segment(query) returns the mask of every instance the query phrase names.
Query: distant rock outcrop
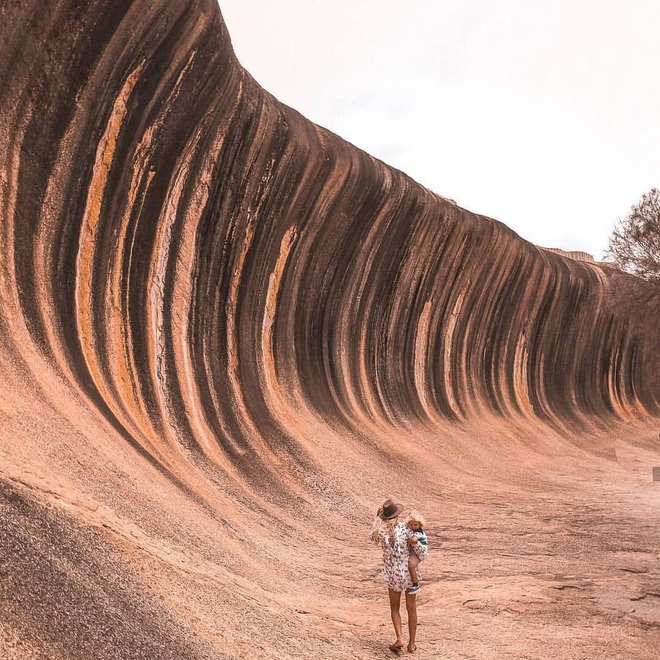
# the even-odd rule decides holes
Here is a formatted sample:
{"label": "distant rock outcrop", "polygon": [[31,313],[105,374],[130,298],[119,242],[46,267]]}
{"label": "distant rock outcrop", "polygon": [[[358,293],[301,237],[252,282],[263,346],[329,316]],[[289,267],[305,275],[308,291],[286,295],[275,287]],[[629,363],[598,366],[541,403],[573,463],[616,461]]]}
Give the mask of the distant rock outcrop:
{"label": "distant rock outcrop", "polygon": [[579,261],[590,263],[595,263],[594,257],[590,254],[585,252],[579,251],[566,251],[556,248],[550,248],[544,247],[543,250],[569,258]]}
{"label": "distant rock outcrop", "polygon": [[[598,267],[536,248],[499,222],[467,212],[311,122],[263,91],[237,61],[215,0],[88,0],[28,1],[2,4],[0,111],[0,373],[4,382],[0,411],[7,429],[0,450],[15,483],[37,483],[60,500],[77,484],[103,502],[120,491],[138,498],[150,470],[185,495],[192,509],[226,512],[246,501],[245,488],[261,493],[258,507],[268,510],[304,487],[331,499],[332,486],[314,475],[313,429],[325,425],[360,443],[372,430],[478,419],[484,415],[577,427],[589,420],[626,419],[658,411],[658,393],[651,390],[645,366],[646,337],[630,333],[625,319],[603,305],[607,277]],[[45,548],[63,538],[75,565],[77,538],[94,547],[96,535],[61,531],[52,511],[9,489],[6,496],[16,505],[13,531],[20,535],[22,515],[39,522],[41,584],[58,584]],[[132,587],[126,583],[106,606],[134,621],[135,633],[151,653],[161,639],[179,639],[174,621],[164,631],[149,623],[158,599],[142,603],[138,620]],[[134,515],[128,495],[115,500],[117,517],[103,523],[146,548],[145,534],[122,521]],[[22,614],[25,625],[63,627],[46,616],[55,602]],[[75,502],[90,525],[106,510],[81,499]],[[192,641],[163,657],[205,657]],[[152,553],[177,566],[185,564],[161,544]],[[187,533],[180,508],[167,514],[183,536]],[[106,569],[91,567],[80,578],[85,584]],[[95,658],[101,647],[82,647],[73,652]],[[50,483],[55,465],[66,464],[57,485]],[[67,637],[63,648],[72,648],[84,638]],[[223,539],[225,556],[240,552]],[[227,540],[239,523],[226,523]]]}

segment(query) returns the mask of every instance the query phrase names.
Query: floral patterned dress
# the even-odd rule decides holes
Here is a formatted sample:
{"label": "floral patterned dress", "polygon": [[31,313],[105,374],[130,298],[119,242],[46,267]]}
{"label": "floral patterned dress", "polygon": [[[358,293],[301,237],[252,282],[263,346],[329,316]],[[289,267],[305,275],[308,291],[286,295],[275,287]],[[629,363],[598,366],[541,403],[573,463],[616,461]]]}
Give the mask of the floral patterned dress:
{"label": "floral patterned dress", "polygon": [[[428,548],[420,543],[415,544],[411,547],[407,546],[407,541],[412,535],[412,531],[403,523],[397,523],[391,535],[387,525],[381,525],[378,531],[378,541],[383,550],[383,577],[389,588],[394,591],[403,592],[412,587],[412,582],[408,568],[408,561],[411,552],[415,552],[421,560],[428,557]],[[418,569],[417,569],[418,580],[422,579]]]}

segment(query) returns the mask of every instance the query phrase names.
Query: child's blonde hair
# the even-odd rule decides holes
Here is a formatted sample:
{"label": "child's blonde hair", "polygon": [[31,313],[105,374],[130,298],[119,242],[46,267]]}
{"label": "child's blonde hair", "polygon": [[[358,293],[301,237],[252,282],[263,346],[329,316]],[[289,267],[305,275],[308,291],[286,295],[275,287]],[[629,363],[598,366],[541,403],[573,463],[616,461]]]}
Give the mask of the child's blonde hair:
{"label": "child's blonde hair", "polygon": [[416,510],[412,509],[413,510],[408,511],[403,521],[407,524],[412,521],[418,522],[423,530],[426,526],[426,521],[423,515]]}

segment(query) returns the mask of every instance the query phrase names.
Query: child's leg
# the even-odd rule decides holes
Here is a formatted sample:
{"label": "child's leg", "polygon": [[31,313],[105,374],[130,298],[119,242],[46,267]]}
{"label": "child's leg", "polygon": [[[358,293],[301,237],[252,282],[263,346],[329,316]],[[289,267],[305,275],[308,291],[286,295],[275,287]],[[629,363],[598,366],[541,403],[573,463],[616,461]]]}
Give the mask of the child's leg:
{"label": "child's leg", "polygon": [[417,581],[416,568],[412,561],[409,561],[408,566],[408,568],[413,585],[417,584]]}
{"label": "child's leg", "polygon": [[420,561],[419,557],[413,552],[411,551],[409,558],[408,564],[408,568],[411,579],[413,584],[418,584],[417,571],[417,567]]}

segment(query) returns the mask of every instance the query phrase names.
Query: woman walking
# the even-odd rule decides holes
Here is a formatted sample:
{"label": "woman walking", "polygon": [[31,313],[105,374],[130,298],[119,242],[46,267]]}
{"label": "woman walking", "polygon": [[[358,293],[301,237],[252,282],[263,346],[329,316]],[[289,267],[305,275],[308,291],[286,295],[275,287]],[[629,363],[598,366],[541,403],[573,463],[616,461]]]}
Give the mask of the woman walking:
{"label": "woman walking", "polygon": [[[416,649],[415,643],[417,623],[416,593],[407,593],[413,585],[408,564],[410,553],[414,552],[421,560],[428,556],[428,548],[419,542],[418,538],[406,524],[399,519],[403,507],[388,498],[378,511],[373,527],[372,540],[383,549],[383,575],[388,588],[391,616],[396,636],[395,642],[388,648],[396,653],[402,652],[404,645],[400,609],[401,593],[405,592],[406,607],[408,615],[409,639],[407,649],[412,654]],[[418,582],[421,577],[418,573]]]}

